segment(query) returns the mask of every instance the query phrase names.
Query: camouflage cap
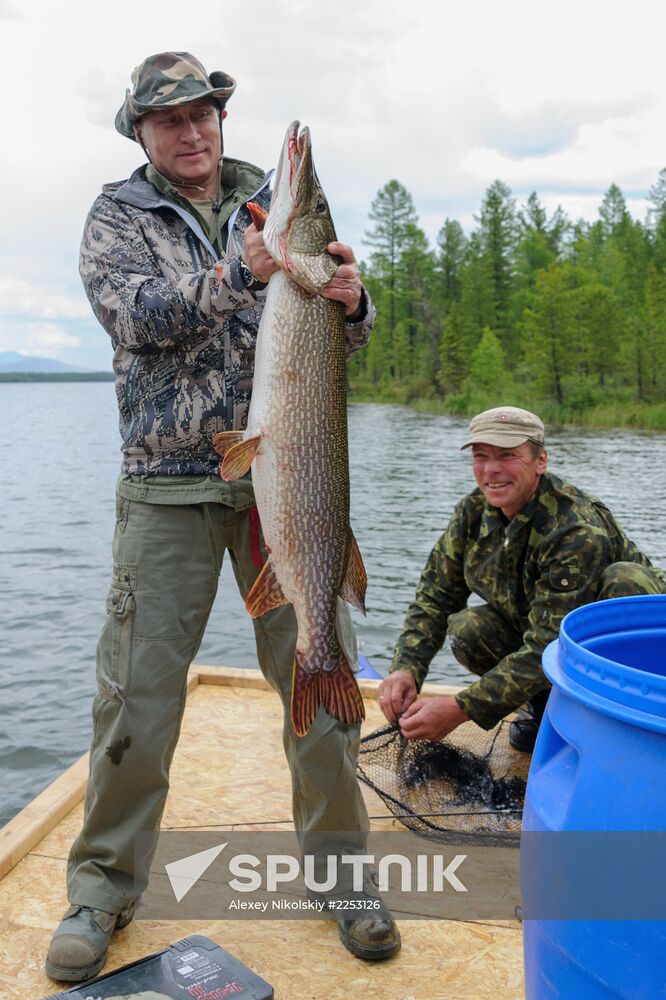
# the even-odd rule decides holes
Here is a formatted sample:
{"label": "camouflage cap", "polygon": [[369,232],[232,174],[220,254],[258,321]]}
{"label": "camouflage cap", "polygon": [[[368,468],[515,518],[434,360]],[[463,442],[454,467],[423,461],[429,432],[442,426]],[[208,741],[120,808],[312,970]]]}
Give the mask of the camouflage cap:
{"label": "camouflage cap", "polygon": [[502,447],[516,447],[530,440],[539,445],[544,445],[544,424],[538,416],[524,409],[507,406],[487,410],[473,417],[470,423],[467,438],[461,450],[476,443]]}
{"label": "camouflage cap", "polygon": [[180,105],[205,97],[214,98],[222,110],[237,86],[235,79],[224,72],[216,71],[209,75],[199,61],[188,52],[163,52],[149,57],[134,69],[131,77],[133,90],[127,90],[123,104],[115,117],[115,127],[122,135],[135,140],[134,125],[140,117],[150,111]]}

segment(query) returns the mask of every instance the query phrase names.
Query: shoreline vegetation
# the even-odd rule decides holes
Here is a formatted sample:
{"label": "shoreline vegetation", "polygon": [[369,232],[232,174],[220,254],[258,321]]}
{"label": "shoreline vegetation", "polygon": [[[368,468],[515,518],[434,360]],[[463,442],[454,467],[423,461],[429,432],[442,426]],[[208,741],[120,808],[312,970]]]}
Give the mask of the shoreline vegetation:
{"label": "shoreline vegetation", "polygon": [[115,377],[114,372],[0,372],[0,383],[21,382],[83,382],[114,381]]}
{"label": "shoreline vegetation", "polygon": [[421,411],[468,417],[495,405],[518,405],[538,413],[546,423],[605,428],[627,427],[666,432],[666,172],[664,168],[647,194],[644,222],[631,217],[622,191],[613,183],[601,200],[596,221],[570,220],[560,207],[547,211],[534,191],[520,204],[500,179],[490,184],[468,231],[455,219],[445,218],[433,248],[420,225],[411,195],[396,179],[388,182],[373,199],[364,241],[370,252],[360,268],[378,314],[368,349],[356,353],[348,363],[351,400],[402,403]]}
{"label": "shoreline vegetation", "polygon": [[666,432],[666,404],[643,404],[630,401],[622,404],[616,400],[600,403],[585,409],[563,406],[513,393],[505,393],[476,402],[472,401],[465,405],[458,399],[451,400],[421,393],[417,385],[376,387],[360,383],[352,383],[349,390],[349,402],[405,405],[414,410],[426,414],[443,415],[468,419],[484,409],[499,405],[519,406],[537,413],[547,425],[556,426],[566,425],[594,429],[623,428],[659,432]]}
{"label": "shoreline vegetation", "polygon": [[[424,383],[372,385],[353,381],[349,387],[349,402],[405,405],[421,413],[469,418],[488,405],[518,405],[536,412],[550,425],[571,425],[580,427],[606,429],[615,427],[662,432],[666,432],[666,402],[652,404],[638,403],[629,399],[622,403],[615,399],[583,409],[574,406],[568,407],[514,393],[481,400],[473,399],[466,402],[458,398],[448,399],[433,395],[431,387]],[[114,381],[114,374],[109,372],[66,373],[0,373],[0,383],[63,382],[87,382]]]}
{"label": "shoreline vegetation", "polygon": [[[601,200],[597,221],[571,221],[559,206],[549,215],[535,191],[519,206],[508,186],[498,179],[487,188],[471,231],[465,232],[458,221],[446,217],[433,249],[420,225],[411,194],[396,180],[389,181],[374,198],[363,243],[369,248],[368,258],[360,264],[362,276],[378,311],[375,327],[367,349],[355,353],[348,363],[349,401],[404,404],[420,412],[467,417],[495,405],[517,405],[538,413],[547,424],[599,428],[629,428],[666,433],[666,167],[648,193],[644,223],[630,216],[622,191],[613,183]],[[0,382],[111,381],[112,372],[1,372]]]}

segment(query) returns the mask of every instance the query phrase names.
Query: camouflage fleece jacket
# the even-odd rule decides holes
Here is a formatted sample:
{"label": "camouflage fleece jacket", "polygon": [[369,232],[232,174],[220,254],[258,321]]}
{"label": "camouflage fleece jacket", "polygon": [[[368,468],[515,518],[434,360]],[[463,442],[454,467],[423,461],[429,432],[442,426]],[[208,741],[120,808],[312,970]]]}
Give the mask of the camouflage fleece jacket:
{"label": "camouflage fleece jacket", "polygon": [[521,646],[501,660],[481,678],[455,697],[461,709],[485,729],[492,728],[498,721],[549,684],[541,669],[541,655],[547,644],[557,638],[560,622],[571,609],[596,601],[602,572],[614,562],[625,561],[650,566],[649,561],[625,535],[610,511],[601,501],[552,475],[542,475],[538,491],[518,516],[505,523],[499,510],[487,504],[481,491],[477,489],[457,504],[447,529],[433,548],[423,572],[394,653],[391,669],[411,672],[420,689],[432,659],[444,643],[449,615],[464,609],[473,591],[508,621],[524,638]]}
{"label": "camouflage fleece jacket", "polygon": [[[256,337],[265,295],[262,290],[252,291],[244,286],[239,265],[244,231],[251,222],[245,202],[252,199],[267,207],[270,203],[269,176],[252,165],[224,157],[222,178],[227,198],[237,176],[242,179],[229,220],[226,253],[216,252],[195,213],[184,208],[183,199],[171,200],[146,179],[146,166],[138,168],[127,181],[106,185],[92,207],[85,225],[80,257],[80,275],[96,316],[111,338],[115,350],[113,362],[123,444],[122,471],[127,474],[215,475],[220,461],[210,441],[216,431],[245,428],[251,393]],[[347,325],[348,355],[368,341],[375,311],[366,295],[366,316],[361,322]]]}

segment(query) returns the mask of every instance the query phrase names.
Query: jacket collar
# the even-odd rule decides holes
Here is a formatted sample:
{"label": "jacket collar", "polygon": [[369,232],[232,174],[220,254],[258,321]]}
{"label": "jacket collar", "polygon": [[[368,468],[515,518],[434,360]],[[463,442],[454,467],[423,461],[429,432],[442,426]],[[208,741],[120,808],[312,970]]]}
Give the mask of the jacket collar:
{"label": "jacket collar", "polygon": [[[144,164],[135,170],[128,179],[116,189],[104,192],[114,199],[140,209],[151,210],[166,207],[177,213],[186,223],[216,260],[219,256],[194,215],[176,202],[171,200],[157,190],[145,177],[146,165]],[[271,170],[263,179],[256,190],[250,194],[246,200],[250,200],[258,195],[270,182],[273,172]],[[248,164],[242,164],[256,172],[258,182],[261,177],[261,170]],[[235,209],[229,221],[229,230],[231,231],[238,209]],[[234,164],[241,164],[243,161],[230,161]]]}

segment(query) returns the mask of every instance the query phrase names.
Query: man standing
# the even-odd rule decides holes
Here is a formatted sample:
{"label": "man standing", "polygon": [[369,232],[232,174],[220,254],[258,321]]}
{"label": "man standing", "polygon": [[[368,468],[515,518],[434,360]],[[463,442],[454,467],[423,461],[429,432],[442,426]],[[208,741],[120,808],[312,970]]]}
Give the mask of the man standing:
{"label": "man standing", "polygon": [[[517,750],[532,751],[548,695],[549,684],[542,671],[541,658],[546,645],[557,637],[560,622],[571,609],[602,599],[644,593],[666,593],[663,576],[626,536],[608,508],[596,498],[548,473],[543,424],[538,416],[516,407],[496,407],[472,418],[464,448],[471,448],[477,489],[457,505],[448,526],[429,557],[397,643],[389,676],[380,684],[379,701],[389,722],[399,724],[404,737],[439,740],[470,718],[486,730],[527,701],[510,727],[509,740]],[[432,660],[448,635],[455,658],[481,678],[456,696],[416,698]],[[474,592],[484,603],[467,607],[468,597]]]}
{"label": "man standing", "polygon": [[[124,459],[118,484],[113,576],[107,603],[107,620],[97,650],[98,691],[93,708],[94,732],[83,828],[72,847],[67,871],[70,906],[51,941],[45,969],[55,980],[80,981],[96,975],[104,964],[111,934],[132,920],[136,899],[147,879],[149,857],[141,871],[134,870],[133,847],[137,833],[158,831],[168,787],[168,774],[184,708],[187,670],[199,647],[215,595],[224,553],[228,551],[240,592],[245,599],[266,556],[249,477],[231,484],[221,481],[211,439],[215,432],[245,427],[252,383],[255,344],[266,282],[277,268],[249,217],[247,200],[270,205],[269,177],[252,164],[223,157],[222,124],[236,81],[222,71],[209,74],[189,52],[168,52],[149,57],[136,69],[115,123],[118,132],[142,145],[149,161],[124,182],[106,185],[89,213],[82,242],[80,271],[93,310],[112,340]],[[370,824],[354,772],[360,731],[320,712],[305,738],[295,736],[289,714],[296,627],[292,606],[285,606],[254,620],[258,660],[264,675],[281,696],[285,710],[284,743],[292,775],[294,822],[302,843],[327,831],[348,831],[355,842],[339,846],[349,852],[360,851]],[[343,261],[322,294],[345,305],[348,353],[366,344],[375,315],[350,247],[336,242],[327,249]],[[390,957],[401,947],[397,928],[383,904],[369,918],[338,910],[341,939],[355,955],[370,959]],[[347,614],[347,643],[353,645],[353,629]]]}

